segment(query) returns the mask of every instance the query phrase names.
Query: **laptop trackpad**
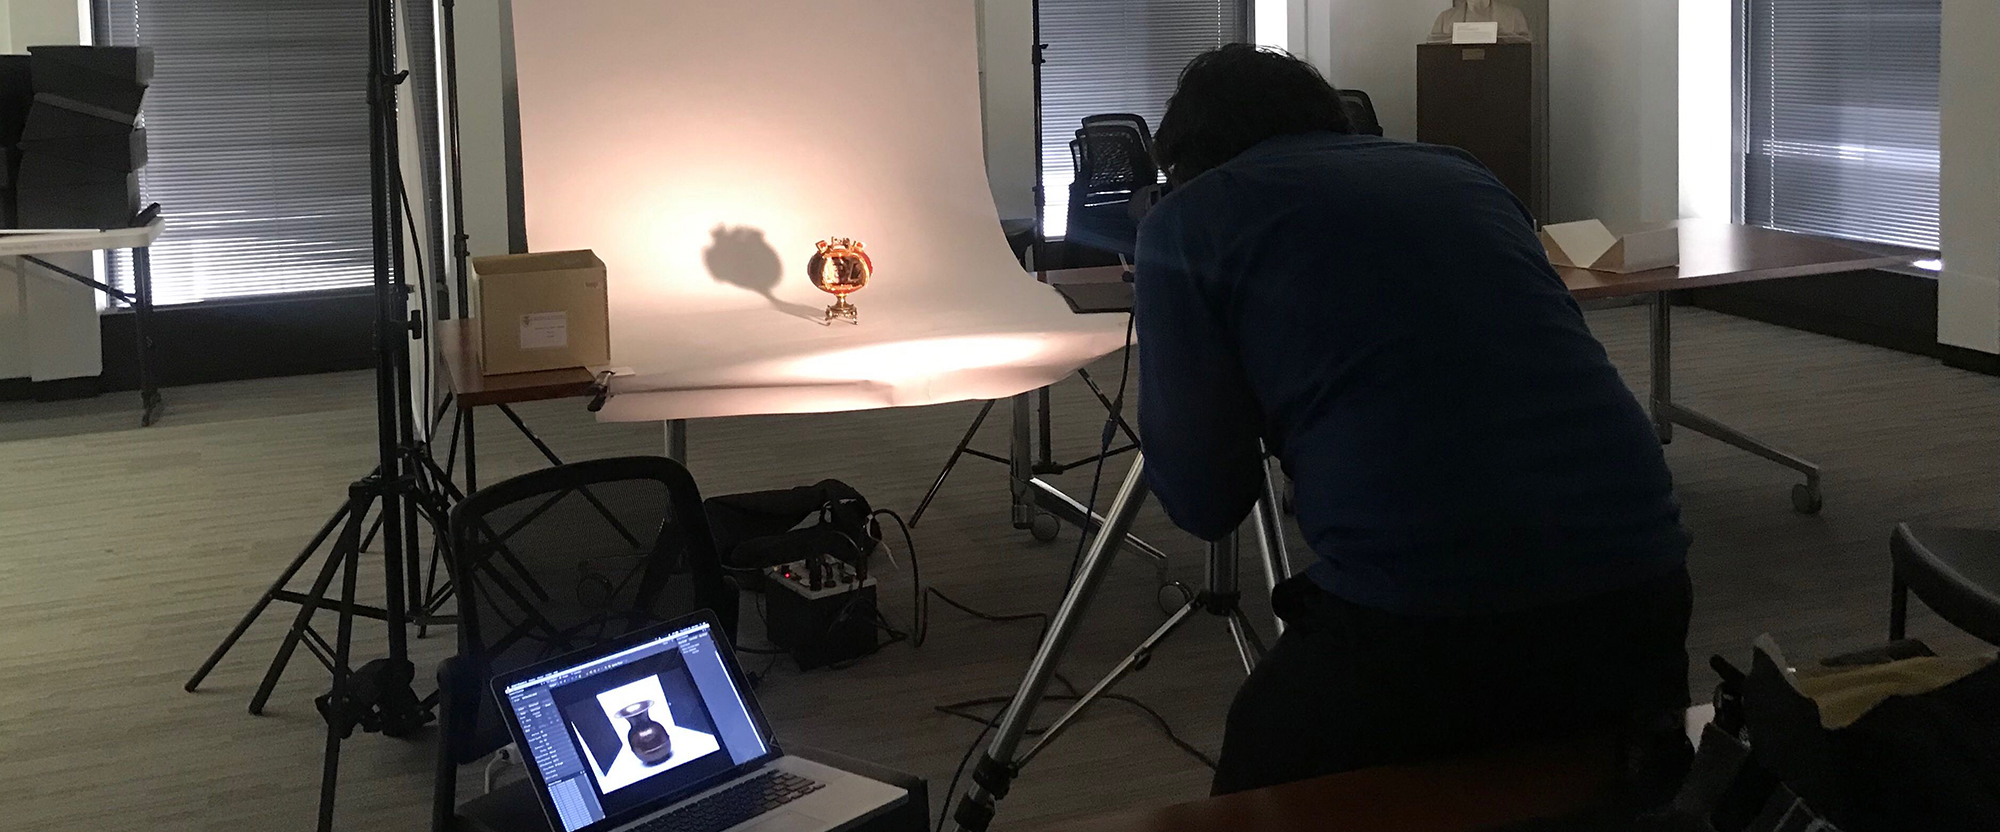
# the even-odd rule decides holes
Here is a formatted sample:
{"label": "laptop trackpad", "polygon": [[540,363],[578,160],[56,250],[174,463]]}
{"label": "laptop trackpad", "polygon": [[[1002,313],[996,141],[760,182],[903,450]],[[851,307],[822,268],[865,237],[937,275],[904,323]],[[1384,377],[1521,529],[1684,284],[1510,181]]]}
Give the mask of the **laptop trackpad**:
{"label": "laptop trackpad", "polygon": [[740,832],[817,832],[826,828],[826,824],[796,812],[785,810],[780,810],[749,825],[742,827]]}

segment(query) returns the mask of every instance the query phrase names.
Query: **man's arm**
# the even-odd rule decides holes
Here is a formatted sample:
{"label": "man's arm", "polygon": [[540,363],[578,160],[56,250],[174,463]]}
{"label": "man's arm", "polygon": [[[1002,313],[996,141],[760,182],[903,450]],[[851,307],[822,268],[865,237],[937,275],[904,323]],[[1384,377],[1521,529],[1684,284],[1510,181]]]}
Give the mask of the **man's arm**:
{"label": "man's arm", "polygon": [[1175,524],[1205,540],[1219,540],[1237,529],[1260,495],[1263,479],[1260,410],[1241,369],[1237,347],[1220,314],[1223,290],[1209,282],[1199,242],[1189,240],[1178,217],[1191,206],[1184,201],[1150,218],[1141,237],[1136,276],[1136,314],[1140,343],[1140,417],[1149,486]]}

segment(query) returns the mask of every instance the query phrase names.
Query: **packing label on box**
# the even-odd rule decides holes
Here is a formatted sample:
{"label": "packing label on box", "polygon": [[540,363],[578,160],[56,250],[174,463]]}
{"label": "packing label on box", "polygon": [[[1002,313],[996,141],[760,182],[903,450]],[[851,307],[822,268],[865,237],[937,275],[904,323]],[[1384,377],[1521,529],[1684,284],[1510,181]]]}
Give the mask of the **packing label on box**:
{"label": "packing label on box", "polygon": [[569,346],[568,329],[568,313],[562,311],[523,314],[520,318],[518,345],[521,350],[565,349]]}

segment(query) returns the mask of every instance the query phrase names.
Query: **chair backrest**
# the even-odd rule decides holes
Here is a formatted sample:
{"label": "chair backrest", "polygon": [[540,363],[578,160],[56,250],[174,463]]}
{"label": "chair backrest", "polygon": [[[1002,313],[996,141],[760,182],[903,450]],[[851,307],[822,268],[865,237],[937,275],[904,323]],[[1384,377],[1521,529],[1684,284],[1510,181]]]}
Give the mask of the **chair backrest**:
{"label": "chair backrest", "polygon": [[1086,127],[1078,131],[1072,154],[1077,163],[1073,192],[1081,195],[1102,194],[1121,195],[1158,182],[1158,169],[1150,148],[1150,138],[1140,129],[1128,124],[1099,124]]}
{"label": "chair backrest", "polygon": [[1135,130],[1142,138],[1149,158],[1152,158],[1154,138],[1153,133],[1146,119],[1140,115],[1128,113],[1111,113],[1088,116],[1082,120],[1082,129],[1087,130],[1095,126],[1121,126]]}
{"label": "chair backrest", "polygon": [[1362,135],[1383,136],[1384,132],[1371,98],[1365,91],[1342,89],[1339,93],[1349,117],[1355,134]]}
{"label": "chair backrest", "polygon": [[[451,511],[451,564],[457,601],[461,675],[456,725],[451,725],[453,756],[468,762],[506,743],[506,733],[486,687],[490,678],[704,608],[715,610],[729,636],[735,637],[737,595],[722,573],[697,486],[683,467],[663,457],[632,457],[581,462],[537,471],[492,485],[468,497]],[[477,692],[478,706],[465,701]]]}

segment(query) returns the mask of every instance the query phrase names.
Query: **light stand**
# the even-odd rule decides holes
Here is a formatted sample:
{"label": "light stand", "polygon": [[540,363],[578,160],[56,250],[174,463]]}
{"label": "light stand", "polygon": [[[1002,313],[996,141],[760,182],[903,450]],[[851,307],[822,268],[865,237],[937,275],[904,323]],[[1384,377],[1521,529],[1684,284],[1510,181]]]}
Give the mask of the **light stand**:
{"label": "light stand", "polygon": [[[1030,761],[1065,732],[1085,710],[1129,674],[1147,667],[1157,646],[1201,611],[1226,619],[1247,674],[1262,657],[1265,648],[1239,606],[1239,556],[1236,536],[1210,545],[1207,587],[1190,599],[1047,728],[1033,745],[1021,752],[1020,744],[1061,660],[1078,630],[1084,613],[1105,578],[1117,550],[1127,544],[1131,527],[1149,494],[1144,481],[1145,458],[1137,456],[1099,528],[1018,689],[1007,706],[989,748],[973,769],[972,783],[952,814],[960,832],[985,832],[1016,777]],[[1291,572],[1277,519],[1276,493],[1267,468],[1261,497],[1247,521],[1263,555],[1261,565],[1270,587]]]}
{"label": "light stand", "polygon": [[[393,0],[369,0],[370,64],[366,81],[370,115],[371,236],[374,271],[378,464],[372,473],[348,486],[347,499],[184,686],[191,693],[273,601],[296,603],[300,608],[249,707],[259,715],[294,652],[302,644],[331,671],[331,690],[314,702],[328,724],[317,829],[331,830],[341,741],[356,727],[405,737],[431,720],[428,701],[419,701],[409,687],[415,671],[408,658],[407,624],[409,551],[415,543],[419,513],[441,531],[446,503],[434,487],[450,488],[418,439],[408,366],[410,338],[422,336],[422,323],[410,317],[400,219],[396,88],[408,75],[397,70]],[[378,530],[382,538],[385,600],[381,607],[363,606],[355,601],[359,560]],[[385,622],[389,657],[356,670],[351,663],[353,621],[357,616]],[[334,540],[308,593],[290,592],[285,586],[329,539]],[[320,608],[337,612],[336,635],[331,645],[311,624]],[[327,598],[335,576],[342,578],[339,598]],[[375,528],[363,534],[369,511],[376,512]]]}

